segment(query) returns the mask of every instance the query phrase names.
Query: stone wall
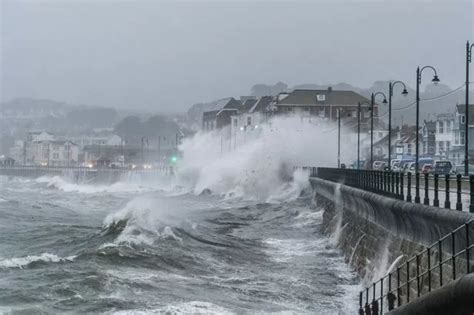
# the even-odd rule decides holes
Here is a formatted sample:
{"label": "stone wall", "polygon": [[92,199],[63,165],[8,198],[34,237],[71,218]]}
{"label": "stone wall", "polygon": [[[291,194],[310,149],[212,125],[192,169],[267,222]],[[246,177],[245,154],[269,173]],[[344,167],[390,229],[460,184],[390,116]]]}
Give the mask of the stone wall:
{"label": "stone wall", "polygon": [[[326,233],[336,240],[338,245],[342,250],[348,263],[358,272],[364,285],[368,285],[386,275],[389,270],[396,270],[397,265],[405,266],[404,262],[441,238],[466,222],[474,218],[470,213],[444,209],[406,202],[324,180],[316,178],[310,179],[314,192],[314,201],[324,209],[323,222]],[[457,233],[455,237],[456,248],[465,248],[465,239],[463,233]],[[439,285],[439,270],[433,270],[431,277],[432,289],[436,289]],[[457,271],[460,275],[466,269],[461,256],[456,263]],[[443,260],[451,250],[451,242],[446,242],[442,250]],[[421,278],[421,286],[427,293],[428,287],[427,276]],[[421,272],[427,270],[427,259],[422,256],[421,263]],[[433,262],[439,260],[439,252],[435,249],[430,256]],[[406,281],[406,268],[401,268],[400,273],[401,282]],[[416,264],[412,263],[409,268],[411,276],[416,274]],[[410,292],[412,298],[416,296],[415,285],[411,285]],[[448,264],[444,266],[444,274],[449,274],[451,268]],[[401,291],[401,300],[406,299],[406,287]],[[392,287],[396,286],[397,279],[392,277]],[[450,281],[445,275],[444,283]],[[471,236],[474,231],[474,226],[471,226]],[[377,295],[381,293],[378,287]],[[372,295],[370,291],[370,303]]]}

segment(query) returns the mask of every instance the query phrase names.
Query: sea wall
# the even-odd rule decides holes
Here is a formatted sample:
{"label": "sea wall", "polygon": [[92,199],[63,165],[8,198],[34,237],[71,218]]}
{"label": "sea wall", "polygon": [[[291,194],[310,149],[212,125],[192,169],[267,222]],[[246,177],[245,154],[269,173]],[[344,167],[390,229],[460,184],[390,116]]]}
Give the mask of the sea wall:
{"label": "sea wall", "polygon": [[[442,237],[474,217],[471,213],[443,209],[406,202],[317,178],[310,178],[314,193],[314,201],[325,209],[323,217],[325,232],[333,238],[342,250],[348,263],[358,272],[366,284],[384,277],[390,268],[413,256]],[[460,233],[455,236],[456,248],[462,248],[465,244],[465,240]],[[443,250],[450,251],[449,242]],[[433,278],[437,277],[434,271]]]}

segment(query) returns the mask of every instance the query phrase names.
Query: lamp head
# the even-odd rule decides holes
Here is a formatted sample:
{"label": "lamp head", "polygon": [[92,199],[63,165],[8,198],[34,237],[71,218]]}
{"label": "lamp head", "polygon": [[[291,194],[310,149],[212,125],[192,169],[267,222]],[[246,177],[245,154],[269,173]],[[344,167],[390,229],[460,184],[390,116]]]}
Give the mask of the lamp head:
{"label": "lamp head", "polygon": [[436,86],[440,81],[440,80],[438,76],[436,75],[435,74],[432,80],[432,81]]}
{"label": "lamp head", "polygon": [[401,94],[405,97],[408,95],[408,92],[405,87]]}
{"label": "lamp head", "polygon": [[385,97],[382,103],[384,104],[387,104],[387,99]]}

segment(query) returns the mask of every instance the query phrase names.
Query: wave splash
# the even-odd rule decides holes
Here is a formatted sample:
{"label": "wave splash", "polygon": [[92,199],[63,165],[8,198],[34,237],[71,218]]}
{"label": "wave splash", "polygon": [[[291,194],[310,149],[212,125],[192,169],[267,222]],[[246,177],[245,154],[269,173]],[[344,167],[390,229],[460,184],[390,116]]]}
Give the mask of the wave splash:
{"label": "wave splash", "polygon": [[331,123],[318,121],[314,122],[296,117],[279,117],[250,131],[234,132],[228,129],[219,130],[211,132],[200,132],[192,138],[184,140],[179,149],[183,152],[183,158],[180,162],[177,181],[180,185],[187,187],[196,194],[209,190],[216,194],[228,197],[240,197],[268,201],[273,201],[285,200],[297,197],[302,190],[307,188],[308,183],[307,179],[308,174],[300,171],[293,173],[293,166],[317,165],[334,165],[337,149],[336,132]]}
{"label": "wave splash", "polygon": [[60,257],[54,254],[44,253],[40,255],[35,255],[23,257],[13,258],[6,259],[0,260],[0,267],[7,268],[19,268],[21,269],[33,263],[38,262],[51,262],[55,263],[62,262],[73,261],[77,256]]}

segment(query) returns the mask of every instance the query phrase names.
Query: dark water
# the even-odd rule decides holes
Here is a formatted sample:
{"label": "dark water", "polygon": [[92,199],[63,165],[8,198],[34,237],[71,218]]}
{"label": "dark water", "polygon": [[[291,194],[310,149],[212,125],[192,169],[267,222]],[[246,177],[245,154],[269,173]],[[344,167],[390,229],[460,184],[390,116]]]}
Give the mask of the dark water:
{"label": "dark water", "polygon": [[356,311],[357,277],[345,265],[341,254],[321,232],[321,210],[310,206],[310,198],[304,197],[281,203],[256,203],[240,199],[226,200],[217,197],[170,193],[130,183],[121,183],[108,187],[71,185],[57,179],[27,180],[0,178],[0,312],[43,313],[183,313],[188,314],[273,313],[343,314]]}

